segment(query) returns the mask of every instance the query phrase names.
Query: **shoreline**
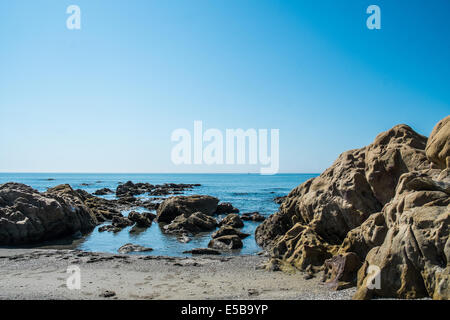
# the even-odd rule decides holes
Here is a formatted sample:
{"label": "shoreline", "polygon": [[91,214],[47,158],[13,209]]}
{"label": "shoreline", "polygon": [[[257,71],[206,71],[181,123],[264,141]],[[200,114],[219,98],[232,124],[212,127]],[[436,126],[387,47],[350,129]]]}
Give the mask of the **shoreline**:
{"label": "shoreline", "polygon": [[[82,300],[115,299],[126,300],[130,299],[147,300],[185,300],[189,299],[202,300],[219,300],[226,299],[255,300],[281,299],[296,300],[332,300],[351,299],[356,288],[334,291],[323,285],[318,274],[310,280],[304,279],[305,273],[299,271],[292,274],[264,270],[260,267],[268,258],[255,255],[175,257],[98,253],[75,250],[37,249],[8,249],[0,248],[0,272],[2,276],[0,288],[0,299],[27,300]],[[66,283],[68,276],[67,267],[77,265],[81,272],[81,290],[68,290]],[[107,298],[100,296],[106,291],[113,291],[115,295]]]}

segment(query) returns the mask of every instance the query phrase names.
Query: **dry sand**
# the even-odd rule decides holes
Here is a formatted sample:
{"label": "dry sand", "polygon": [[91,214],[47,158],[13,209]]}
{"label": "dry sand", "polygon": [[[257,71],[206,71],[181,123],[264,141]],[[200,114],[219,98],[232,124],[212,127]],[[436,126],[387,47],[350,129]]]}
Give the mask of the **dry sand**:
{"label": "dry sand", "polygon": [[[303,273],[287,274],[262,270],[258,268],[267,258],[259,256],[217,256],[183,257],[178,258],[135,255],[117,255],[102,253],[92,253],[73,250],[28,249],[0,249],[0,299],[106,299],[99,296],[106,290],[113,291],[116,295],[107,299],[271,299],[351,299],[355,288],[335,292],[323,285],[318,277],[306,281]],[[76,264],[81,270],[81,290],[68,290],[66,283],[68,276],[67,267]]]}

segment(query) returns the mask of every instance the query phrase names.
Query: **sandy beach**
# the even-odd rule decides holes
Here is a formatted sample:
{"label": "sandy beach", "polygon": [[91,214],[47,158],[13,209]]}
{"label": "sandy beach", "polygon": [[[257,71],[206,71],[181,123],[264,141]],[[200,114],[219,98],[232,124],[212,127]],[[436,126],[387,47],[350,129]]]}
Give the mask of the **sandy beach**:
{"label": "sandy beach", "polygon": [[[160,299],[283,299],[324,299],[328,300],[351,299],[355,288],[339,291],[333,291],[321,284],[320,275],[308,280],[304,280],[305,273],[286,274],[281,272],[269,272],[258,267],[268,259],[261,256],[227,256],[172,257],[125,255],[86,252],[75,250],[29,249],[0,249],[0,299],[58,299],[90,300],[95,299],[141,299],[145,300]],[[67,268],[73,264],[81,269],[81,290],[68,290],[66,283],[68,277]],[[101,295],[106,291],[112,291],[116,295],[106,298]]]}

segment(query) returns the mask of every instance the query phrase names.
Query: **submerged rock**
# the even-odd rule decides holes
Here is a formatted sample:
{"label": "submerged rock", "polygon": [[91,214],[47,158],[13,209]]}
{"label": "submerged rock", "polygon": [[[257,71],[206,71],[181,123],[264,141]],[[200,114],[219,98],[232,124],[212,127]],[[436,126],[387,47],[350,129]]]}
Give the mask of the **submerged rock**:
{"label": "submerged rock", "polygon": [[181,215],[188,216],[196,212],[200,212],[205,215],[212,216],[216,210],[219,199],[211,196],[203,195],[195,195],[191,196],[178,196],[169,198],[163,201],[158,208],[157,213],[157,218],[158,222],[163,222],[168,223],[172,222],[175,218]]}
{"label": "submerged rock", "polygon": [[17,183],[8,183],[0,185],[0,245],[30,244],[69,236],[79,232],[84,233],[91,231],[98,223],[96,218],[92,211],[85,205],[77,192],[72,189],[69,185],[61,185],[50,189],[44,193],[40,193],[32,188],[23,184]]}
{"label": "submerged rock", "polygon": [[260,222],[265,221],[263,220],[267,219],[258,212],[252,212],[250,213],[244,213],[240,216],[241,220],[245,221],[249,221]]}

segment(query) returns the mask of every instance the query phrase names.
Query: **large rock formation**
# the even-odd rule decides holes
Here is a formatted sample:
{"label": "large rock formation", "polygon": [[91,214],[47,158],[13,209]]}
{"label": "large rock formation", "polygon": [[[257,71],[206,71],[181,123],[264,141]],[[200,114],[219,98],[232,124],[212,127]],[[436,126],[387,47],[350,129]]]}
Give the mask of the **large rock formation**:
{"label": "large rock formation", "polygon": [[[427,138],[416,133],[407,125],[399,125],[379,135],[370,146],[342,153],[334,164],[317,178],[311,179],[293,190],[281,204],[279,211],[259,226],[256,232],[256,241],[271,251],[272,257],[268,265],[283,269],[287,266],[309,271],[324,270],[335,290],[349,284],[355,279],[355,260],[364,262],[358,273],[358,290],[355,298],[369,298],[373,296],[411,298],[429,296],[438,299],[449,299],[449,264],[450,244],[449,240],[450,184],[448,167],[450,123],[448,116],[435,127],[427,145]],[[370,283],[372,266],[381,270],[381,288],[372,290]],[[353,257],[350,265],[345,257]]]}
{"label": "large rock formation", "polygon": [[41,193],[28,186],[17,183],[7,183],[0,186],[0,245],[6,245],[29,244],[71,235],[78,232],[84,233],[90,231],[98,224],[94,214],[83,202],[76,191],[75,191],[68,185],[63,185],[50,189],[46,193]]}
{"label": "large rock formation", "polygon": [[329,245],[340,245],[349,231],[361,225],[371,214],[381,211],[382,207],[392,198],[398,180],[402,173],[427,168],[430,164],[425,155],[426,137],[419,135],[406,125],[398,125],[393,128],[377,136],[372,144],[364,148],[348,151],[341,154],[334,164],[318,177],[309,180],[291,191],[280,207],[279,212],[264,221],[258,228],[256,232],[256,240],[261,245],[267,247],[280,246],[276,243],[281,240],[286,233],[298,223],[307,227]]}
{"label": "large rock formation", "polygon": [[157,213],[157,218],[158,222],[170,223],[178,216],[183,215],[188,216],[196,212],[200,212],[211,217],[215,212],[220,199],[214,197],[205,195],[193,195],[191,196],[181,196],[171,197],[163,201],[158,208]]}
{"label": "large rock formation", "polygon": [[437,168],[443,169],[450,168],[450,116],[447,116],[436,125],[431,134],[428,142],[426,148],[426,154],[429,159],[435,164]]}

